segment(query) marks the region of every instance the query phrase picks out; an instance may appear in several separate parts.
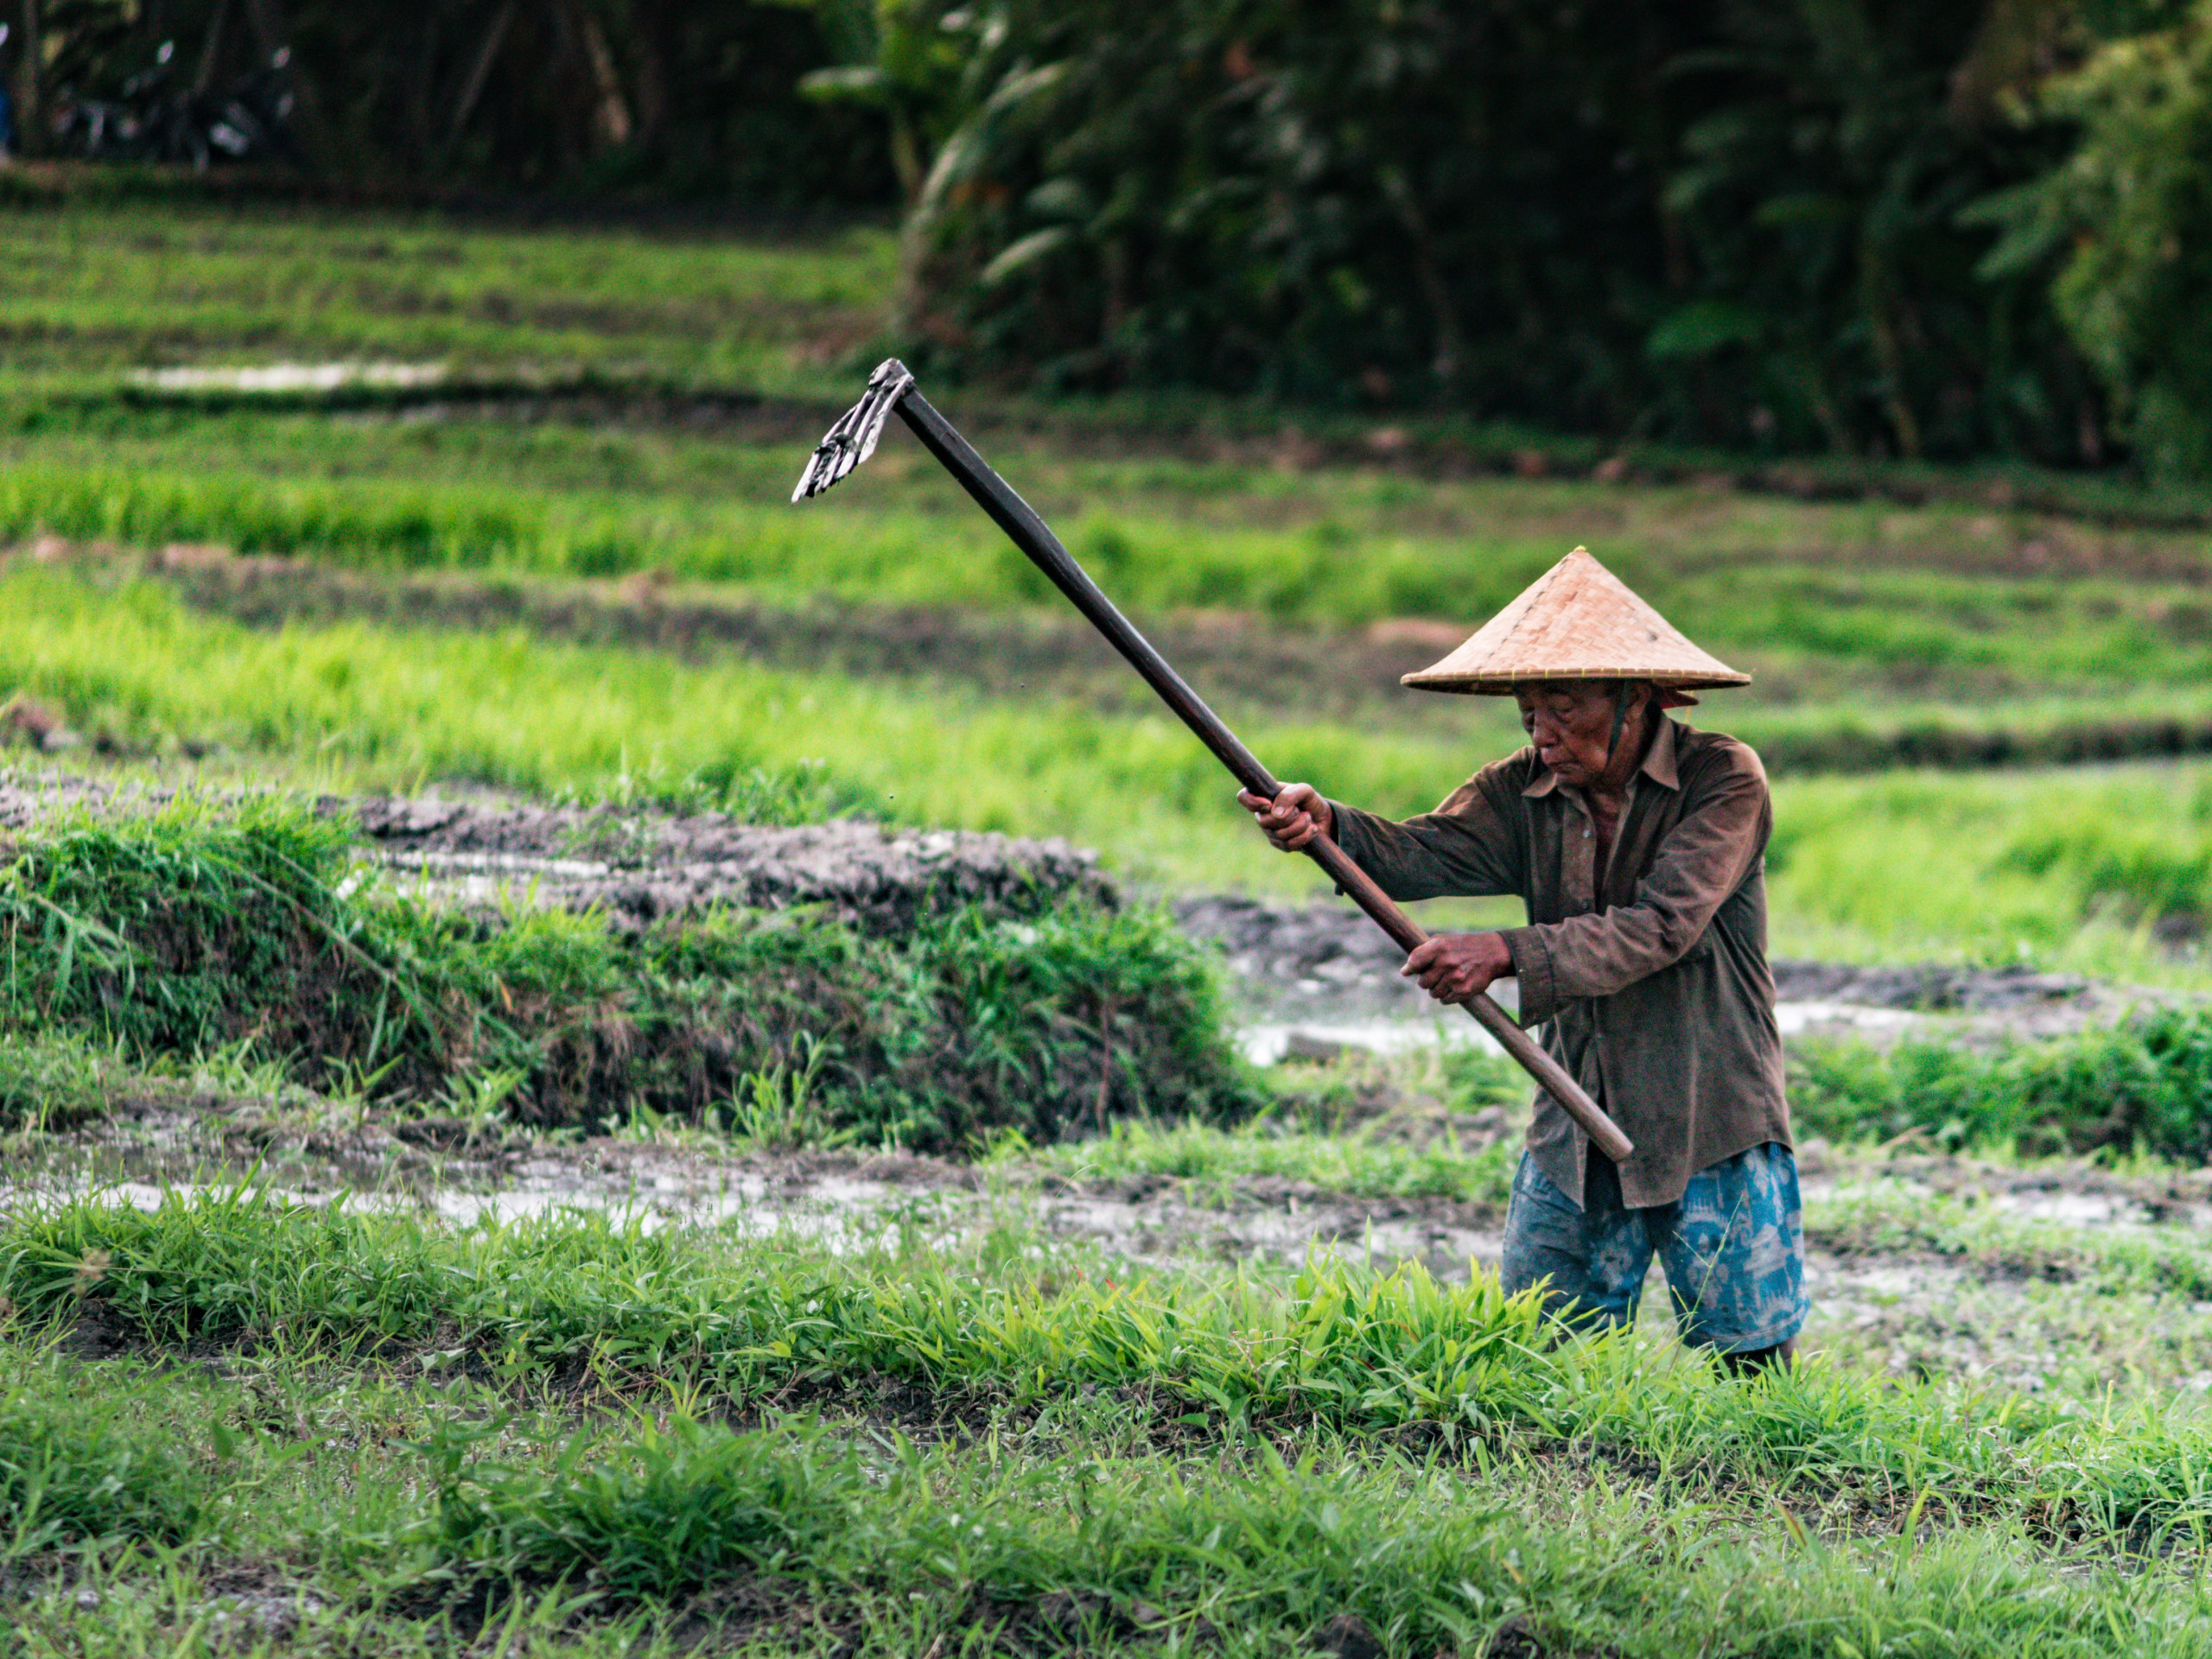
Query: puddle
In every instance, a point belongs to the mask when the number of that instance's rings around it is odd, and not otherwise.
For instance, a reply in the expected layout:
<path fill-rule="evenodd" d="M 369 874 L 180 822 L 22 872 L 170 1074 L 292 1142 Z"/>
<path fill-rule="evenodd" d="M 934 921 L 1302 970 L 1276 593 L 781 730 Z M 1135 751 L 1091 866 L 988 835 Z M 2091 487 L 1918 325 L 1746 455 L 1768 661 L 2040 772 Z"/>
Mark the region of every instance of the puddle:
<path fill-rule="evenodd" d="M 308 391 L 327 392 L 354 388 L 412 389 L 438 385 L 446 379 L 449 371 L 444 363 L 409 363 L 383 360 L 351 360 L 314 363 L 285 362 L 249 366 L 189 365 L 134 371 L 128 377 L 131 383 L 155 391 L 171 392 L 214 391 L 279 394 Z"/>
<path fill-rule="evenodd" d="M 1290 1058 L 1325 1060 L 1354 1049 L 1390 1057 L 1433 1047 L 1474 1046 L 1502 1052 L 1497 1040 L 1470 1018 L 1457 1015 L 1452 1020 L 1416 1020 L 1381 1019 L 1330 1023 L 1319 1022 L 1258 1023 L 1240 1028 L 1236 1036 L 1241 1051 L 1255 1065 L 1272 1065 Z"/>
<path fill-rule="evenodd" d="M 1501 1045 L 1470 1017 L 1455 1014 L 1445 1019 L 1376 1018 L 1346 1021 L 1307 1020 L 1254 1023 L 1241 1027 L 1236 1035 L 1241 1050 L 1255 1065 L 1272 1065 L 1290 1058 L 1325 1060 L 1354 1049 L 1391 1057 L 1435 1046 L 1475 1046 L 1502 1053 Z M 1815 1028 L 1894 1033 L 1925 1020 L 1927 1017 L 1896 1009 L 1825 1001 L 1777 1004 L 1777 1020 L 1783 1036 L 1794 1036 Z"/>
<path fill-rule="evenodd" d="M 1007 1224 L 1033 1226 L 1047 1238 L 1087 1243 L 1122 1255 L 1295 1265 L 1318 1249 L 1383 1268 L 1417 1261 L 1441 1278 L 1465 1280 L 1473 1262 L 1494 1266 L 1502 1248 L 1489 1212 L 1465 1205 L 1344 1198 L 1274 1179 L 1194 1190 L 1163 1177 L 1077 1188 L 1058 1179 L 1014 1173 L 993 1182 L 969 1167 L 914 1157 L 822 1154 L 770 1157 L 601 1140 L 474 1158 L 429 1159 L 393 1146 L 394 1158 L 362 1155 L 341 1161 L 296 1155 L 264 1165 L 213 1148 L 52 1146 L 35 1166 L 19 1166 L 0 1179 L 0 1213 L 97 1194 L 109 1201 L 151 1211 L 170 1197 L 224 1196 L 245 1181 L 283 1202 L 435 1215 L 458 1226 L 514 1224 L 567 1212 L 595 1213 L 648 1230 L 702 1224 L 755 1239 L 785 1236 L 844 1254 L 888 1243 L 950 1246 Z"/>
<path fill-rule="evenodd" d="M 1865 1032 L 1897 1032 L 1926 1020 L 1924 1016 L 1893 1008 L 1829 1001 L 1778 1001 L 1776 1010 L 1779 1030 L 1785 1038 L 1801 1034 L 1810 1028 L 1841 1027 Z"/>

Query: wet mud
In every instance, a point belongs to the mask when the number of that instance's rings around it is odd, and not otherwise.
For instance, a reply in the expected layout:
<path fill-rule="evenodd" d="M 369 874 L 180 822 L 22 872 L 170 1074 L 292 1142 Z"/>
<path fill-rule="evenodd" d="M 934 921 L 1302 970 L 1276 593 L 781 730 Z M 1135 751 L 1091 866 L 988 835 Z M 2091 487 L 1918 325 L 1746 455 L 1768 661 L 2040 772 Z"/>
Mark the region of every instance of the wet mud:
<path fill-rule="evenodd" d="M 974 906 L 995 915 L 1030 916 L 1071 895 L 1114 906 L 1117 891 L 1098 869 L 1096 855 L 1060 840 L 1039 841 L 987 833 L 902 829 L 855 818 L 794 826 L 756 825 L 717 811 L 687 816 L 616 806 L 554 807 L 486 796 L 322 798 L 316 810 L 357 824 L 369 860 L 432 895 L 492 912 L 518 895 L 546 907 L 600 910 L 617 930 L 637 931 L 653 922 L 724 905 L 776 910 L 812 906 L 874 931 L 902 931 L 922 917 Z M 153 810 L 175 796 L 169 787 L 111 785 L 91 776 L 60 772 L 0 776 L 0 830 L 21 829 L 55 812 L 78 807 L 115 812 Z"/>
<path fill-rule="evenodd" d="M 975 906 L 1001 915 L 1033 915 L 1059 897 L 1079 897 L 1111 906 L 1117 896 L 1090 854 L 1060 840 L 1038 841 L 987 833 L 898 829 L 855 818 L 786 827 L 750 824 L 718 812 L 681 817 L 643 811 L 389 798 L 325 803 L 325 810 L 351 815 L 383 862 L 467 900 L 488 903 L 526 883 L 540 904 L 574 910 L 598 906 L 616 927 L 631 929 L 721 905 L 777 909 L 813 905 L 875 931 L 905 931 L 923 916 Z"/>
<path fill-rule="evenodd" d="M 461 1225 L 584 1210 L 630 1217 L 648 1227 L 703 1224 L 754 1236 L 790 1236 L 852 1249 L 894 1240 L 903 1229 L 943 1240 L 1013 1220 L 1057 1240 L 1082 1241 L 1116 1255 L 1294 1264 L 1318 1249 L 1382 1267 L 1417 1260 L 1443 1278 L 1466 1278 L 1471 1261 L 1495 1262 L 1503 1212 L 1478 1202 L 1348 1195 L 1282 1177 L 1198 1182 L 1160 1174 L 1081 1182 L 1026 1164 L 978 1165 L 903 1153 L 742 1151 L 703 1135 L 556 1141 L 445 1118 L 302 1128 L 270 1101 L 205 1094 L 124 1103 L 110 1118 L 69 1132 L 16 1138 L 0 1147 L 0 1213 L 92 1192 L 149 1209 L 170 1194 L 221 1191 L 242 1185 L 292 1201 L 429 1212 Z"/>

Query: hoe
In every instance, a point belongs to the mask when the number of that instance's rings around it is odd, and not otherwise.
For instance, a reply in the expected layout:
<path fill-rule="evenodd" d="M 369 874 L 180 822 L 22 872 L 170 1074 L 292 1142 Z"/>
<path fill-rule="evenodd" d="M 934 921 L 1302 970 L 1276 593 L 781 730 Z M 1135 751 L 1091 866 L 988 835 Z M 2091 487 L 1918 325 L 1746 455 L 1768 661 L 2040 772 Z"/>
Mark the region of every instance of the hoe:
<path fill-rule="evenodd" d="M 874 370 L 862 400 L 836 423 L 813 453 L 793 493 L 793 502 L 822 494 L 871 456 L 893 410 L 1033 563 L 1107 639 L 1246 790 L 1272 798 L 1281 785 L 1103 593 L 1041 519 L 918 391 L 913 375 L 894 358 Z M 1618 1163 L 1634 1150 L 1627 1136 L 1552 1056 L 1536 1043 L 1488 995 L 1478 994 L 1463 1006 L 1587 1134 L 1592 1145 Z M 1317 836 L 1303 850 L 1402 949 L 1409 952 L 1428 937 L 1331 838 Z"/>

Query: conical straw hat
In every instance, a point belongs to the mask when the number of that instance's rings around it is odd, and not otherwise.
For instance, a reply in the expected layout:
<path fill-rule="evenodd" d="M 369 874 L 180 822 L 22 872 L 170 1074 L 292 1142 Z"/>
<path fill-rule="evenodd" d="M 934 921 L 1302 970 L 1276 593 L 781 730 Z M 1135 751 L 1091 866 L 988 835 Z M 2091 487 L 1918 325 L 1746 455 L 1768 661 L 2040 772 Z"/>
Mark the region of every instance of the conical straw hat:
<path fill-rule="evenodd" d="M 1586 678 L 1646 680 L 1671 691 L 1749 683 L 1751 676 L 1730 668 L 1696 646 L 1580 546 L 1521 594 L 1478 632 L 1439 663 L 1401 677 L 1406 686 L 1446 692 L 1495 695 L 1510 693 L 1516 683 Z M 1669 702 L 1694 702 L 1694 697 L 1672 697 Z"/>

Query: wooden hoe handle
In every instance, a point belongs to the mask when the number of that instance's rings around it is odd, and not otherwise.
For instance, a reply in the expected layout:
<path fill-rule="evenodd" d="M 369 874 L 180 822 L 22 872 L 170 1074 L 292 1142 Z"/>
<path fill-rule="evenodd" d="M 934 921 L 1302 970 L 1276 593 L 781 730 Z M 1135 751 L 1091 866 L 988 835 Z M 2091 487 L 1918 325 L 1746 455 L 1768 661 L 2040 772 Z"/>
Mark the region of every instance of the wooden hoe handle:
<path fill-rule="evenodd" d="M 912 385 L 912 375 L 894 361 L 879 368 L 870 387 L 893 396 L 897 412 L 921 442 L 1050 581 L 1089 620 L 1247 791 L 1273 799 L 1281 785 L 1096 585 L 1040 518 Z M 1487 995 L 1478 994 L 1462 1006 L 1569 1115 L 1599 1151 L 1620 1163 L 1634 1152 L 1629 1138 L 1566 1070 Z M 1332 839 L 1317 835 L 1303 850 L 1402 948 L 1409 952 L 1428 937 Z M 825 488 L 874 449 L 871 430 L 852 456 L 807 493 Z M 880 401 L 854 413 L 871 412 L 880 430 Z"/>

